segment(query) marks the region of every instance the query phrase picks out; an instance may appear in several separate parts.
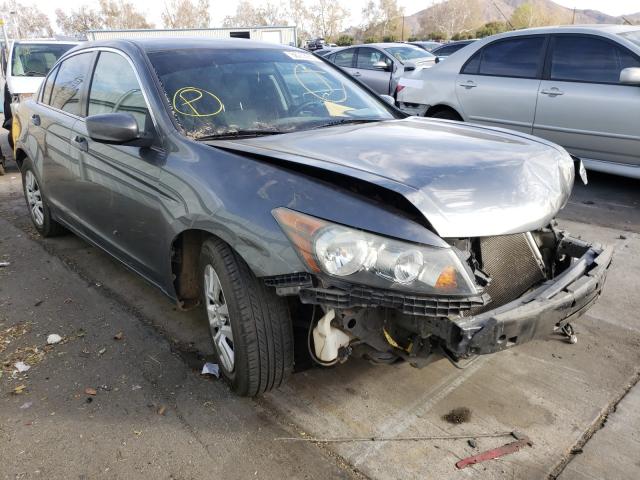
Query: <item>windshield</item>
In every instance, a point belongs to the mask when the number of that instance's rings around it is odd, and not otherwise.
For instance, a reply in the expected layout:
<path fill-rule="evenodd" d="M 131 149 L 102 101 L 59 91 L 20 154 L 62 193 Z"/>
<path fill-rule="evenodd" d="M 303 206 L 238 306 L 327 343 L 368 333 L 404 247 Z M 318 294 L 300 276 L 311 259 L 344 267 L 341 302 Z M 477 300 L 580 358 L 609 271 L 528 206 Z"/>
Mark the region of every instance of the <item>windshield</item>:
<path fill-rule="evenodd" d="M 281 133 L 352 121 L 365 121 L 391 119 L 392 115 L 379 100 L 313 54 L 295 50 L 264 49 L 185 49 L 150 52 L 149 57 L 164 88 L 177 121 L 190 138 L 207 138 L 244 132 L 261 133 Z"/>
<path fill-rule="evenodd" d="M 11 76 L 24 76 L 45 77 L 50 70 L 59 58 L 70 49 L 76 45 L 72 44 L 24 44 L 16 43 L 13 48 L 12 67 Z"/>
<path fill-rule="evenodd" d="M 637 30 L 633 31 L 625 32 L 623 33 L 619 33 L 619 35 L 626 39 L 630 41 L 639 47 L 640 47 L 640 30 Z"/>
<path fill-rule="evenodd" d="M 422 60 L 433 57 L 432 54 L 419 47 L 413 46 L 400 46 L 396 47 L 386 47 L 384 50 L 388 52 L 398 60 L 403 63 L 409 61 Z"/>

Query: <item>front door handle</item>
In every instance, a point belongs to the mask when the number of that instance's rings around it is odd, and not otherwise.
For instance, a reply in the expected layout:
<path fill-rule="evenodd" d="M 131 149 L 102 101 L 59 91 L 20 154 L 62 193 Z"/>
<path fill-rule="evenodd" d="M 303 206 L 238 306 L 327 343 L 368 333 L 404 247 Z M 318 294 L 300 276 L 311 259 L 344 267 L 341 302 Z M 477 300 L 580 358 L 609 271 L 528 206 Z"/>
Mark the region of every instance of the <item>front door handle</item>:
<path fill-rule="evenodd" d="M 81 151 L 88 152 L 88 142 L 86 138 L 82 136 L 76 135 L 75 135 L 73 139 L 73 142 L 77 148 L 81 150 Z"/>
<path fill-rule="evenodd" d="M 39 115 L 35 114 L 34 113 L 31 117 L 31 121 L 33 125 L 38 126 L 42 125 L 41 124 L 41 119 Z"/>
<path fill-rule="evenodd" d="M 467 89 L 469 89 L 477 87 L 477 84 L 473 81 L 470 80 L 464 83 L 460 83 L 459 85 Z"/>
<path fill-rule="evenodd" d="M 541 94 L 547 95 L 551 97 L 559 96 L 564 94 L 565 93 L 556 87 L 553 87 L 548 90 L 541 90 Z"/>

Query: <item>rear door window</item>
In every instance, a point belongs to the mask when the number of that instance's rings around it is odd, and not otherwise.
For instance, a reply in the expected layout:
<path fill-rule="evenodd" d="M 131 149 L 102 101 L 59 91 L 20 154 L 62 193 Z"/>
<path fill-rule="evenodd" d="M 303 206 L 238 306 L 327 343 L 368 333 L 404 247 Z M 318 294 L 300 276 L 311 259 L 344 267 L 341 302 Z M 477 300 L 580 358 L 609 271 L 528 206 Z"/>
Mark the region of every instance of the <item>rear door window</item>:
<path fill-rule="evenodd" d="M 348 50 L 341 51 L 336 53 L 334 59 L 334 63 L 339 66 L 344 67 L 353 67 L 353 61 L 354 57 L 355 49 L 346 49 Z"/>
<path fill-rule="evenodd" d="M 640 61 L 626 49 L 606 40 L 594 37 L 574 35 L 555 36 L 551 56 L 550 79 L 555 80 L 615 84 L 619 83 L 619 76 L 622 69 L 630 67 L 640 67 Z"/>
<path fill-rule="evenodd" d="M 84 116 L 81 107 L 81 97 L 84 85 L 88 75 L 88 72 L 94 57 L 93 52 L 89 53 L 84 53 L 75 55 L 63 61 L 58 68 L 58 73 L 54 81 L 51 94 L 50 106 L 77 116 Z"/>
<path fill-rule="evenodd" d="M 108 113 L 128 113 L 134 116 L 141 132 L 146 129 L 149 112 L 141 88 L 134 71 L 127 59 L 119 54 L 111 52 L 101 52 L 99 56 L 93 76 L 88 98 L 88 115 L 92 115 Z"/>
<path fill-rule="evenodd" d="M 537 36 L 533 37 L 517 37 L 492 43 L 483 48 L 478 71 L 479 75 L 485 75 L 522 78 L 537 78 L 542 66 L 545 42 L 545 36 Z"/>

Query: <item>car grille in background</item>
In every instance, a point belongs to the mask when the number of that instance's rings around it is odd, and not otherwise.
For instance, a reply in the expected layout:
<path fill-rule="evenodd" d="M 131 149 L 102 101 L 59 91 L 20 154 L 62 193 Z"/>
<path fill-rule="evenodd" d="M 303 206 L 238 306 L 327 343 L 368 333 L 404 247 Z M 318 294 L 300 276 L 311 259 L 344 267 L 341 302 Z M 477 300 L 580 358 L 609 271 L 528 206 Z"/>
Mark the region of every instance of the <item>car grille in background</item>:
<path fill-rule="evenodd" d="M 544 280 L 545 276 L 544 266 L 537 246 L 530 233 L 488 237 L 480 238 L 480 251 L 484 270 L 492 279 L 486 290 L 493 300 L 487 305 L 473 309 L 470 313 L 476 314 L 496 308 L 509 302 L 519 297 L 534 285 Z"/>

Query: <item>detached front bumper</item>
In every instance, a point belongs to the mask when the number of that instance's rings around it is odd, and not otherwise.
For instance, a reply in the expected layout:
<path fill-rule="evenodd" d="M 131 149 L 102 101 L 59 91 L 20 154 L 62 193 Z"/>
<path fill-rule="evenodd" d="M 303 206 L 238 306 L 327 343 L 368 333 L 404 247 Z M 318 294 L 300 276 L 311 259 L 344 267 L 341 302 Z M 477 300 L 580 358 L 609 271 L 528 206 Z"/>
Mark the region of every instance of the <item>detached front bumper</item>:
<path fill-rule="evenodd" d="M 450 338 L 445 347 L 455 356 L 464 357 L 469 355 L 494 353 L 551 334 L 557 326 L 562 326 L 581 316 L 597 299 L 601 293 L 612 258 L 613 248 L 594 245 L 566 236 L 563 240 L 563 247 L 572 260 L 572 264 L 561 274 L 532 291 L 513 301 L 497 308 L 474 316 L 462 317 L 452 320 L 458 330 L 458 334 Z"/>

